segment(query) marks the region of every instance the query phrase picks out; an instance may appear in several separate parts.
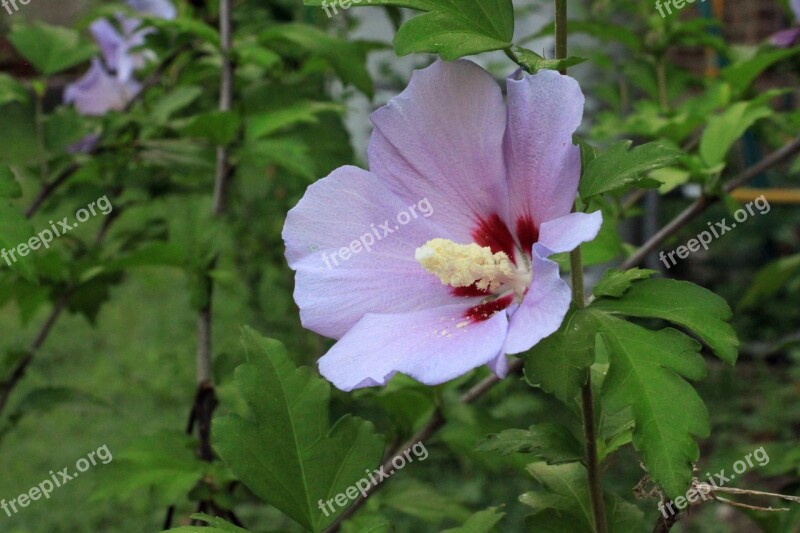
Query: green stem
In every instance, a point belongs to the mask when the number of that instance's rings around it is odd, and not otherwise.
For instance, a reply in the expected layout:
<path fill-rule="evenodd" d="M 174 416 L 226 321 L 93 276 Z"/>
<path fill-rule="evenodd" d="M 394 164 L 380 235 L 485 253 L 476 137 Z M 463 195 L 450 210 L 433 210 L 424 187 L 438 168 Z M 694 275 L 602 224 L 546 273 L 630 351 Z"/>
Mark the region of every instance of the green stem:
<path fill-rule="evenodd" d="M 561 59 L 566 58 L 568 53 L 567 42 L 568 33 L 567 30 L 567 0 L 555 0 L 555 37 L 556 41 L 555 46 L 555 53 L 556 59 Z M 560 70 L 562 74 L 566 74 L 566 67 Z"/>
<path fill-rule="evenodd" d="M 39 170 L 41 183 L 46 183 L 48 179 L 49 173 L 46 151 L 44 132 L 44 97 L 46 92 L 47 82 L 42 81 L 34 87 L 35 99 L 35 132 L 37 144 Z"/>
<path fill-rule="evenodd" d="M 663 56 L 658 59 L 656 68 L 659 104 L 663 112 L 664 111 L 668 111 L 669 105 L 667 90 L 666 65 L 664 57 Z"/>
<path fill-rule="evenodd" d="M 602 483 L 597 450 L 597 440 L 591 374 L 590 372 L 581 390 L 582 411 L 586 453 L 586 463 L 590 493 L 590 497 L 596 533 L 607 533 L 607 525 L 603 498 Z M 580 246 L 570 253 L 571 276 L 573 292 L 573 303 L 577 309 L 585 308 L 585 301 L 582 256 Z"/>
<path fill-rule="evenodd" d="M 582 388 L 581 395 L 586 454 L 586 463 L 595 529 L 596 533 L 607 533 L 607 525 L 602 490 L 602 485 L 597 450 L 597 443 L 591 374 L 589 373 L 586 383 Z M 567 13 L 567 0 L 555 0 L 556 59 L 562 59 L 567 57 L 568 50 Z M 571 274 L 573 301 L 576 308 L 581 309 L 585 307 L 585 298 L 582 257 L 580 247 L 577 247 L 570 255 Z M 560 72 L 566 75 L 566 67 Z"/>

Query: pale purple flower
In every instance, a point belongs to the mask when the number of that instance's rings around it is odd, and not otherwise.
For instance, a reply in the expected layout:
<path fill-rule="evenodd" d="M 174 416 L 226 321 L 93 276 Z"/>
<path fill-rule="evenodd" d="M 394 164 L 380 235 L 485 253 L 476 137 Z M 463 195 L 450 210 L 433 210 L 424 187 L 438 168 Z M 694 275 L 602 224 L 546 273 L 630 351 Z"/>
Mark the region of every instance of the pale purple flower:
<path fill-rule="evenodd" d="M 122 111 L 141 89 L 141 85 L 133 79 L 122 80 L 115 76 L 108 73 L 98 59 L 94 58 L 88 72 L 80 79 L 66 87 L 64 95 L 64 103 L 73 104 L 82 115 L 102 115 L 110 111 Z"/>
<path fill-rule="evenodd" d="M 131 50 L 142 46 L 148 33 L 154 31 L 149 28 L 141 28 L 143 21 L 120 14 L 116 15 L 117 26 L 107 19 L 98 19 L 91 24 L 90 30 L 101 49 L 104 65 L 97 58 L 93 59 L 90 69 L 81 79 L 67 86 L 64 95 L 64 103 L 74 103 L 79 112 L 86 115 L 102 115 L 111 110 L 123 110 L 141 89 L 141 85 L 134 79 L 133 74 L 155 56 L 150 50 Z M 177 11 L 169 0 L 128 0 L 128 5 L 143 14 L 166 19 L 174 19 Z M 94 144 L 88 137 L 85 144 L 76 144 L 75 149 L 79 151 Z"/>
<path fill-rule="evenodd" d="M 154 30 L 150 28 L 142 28 L 142 21 L 138 19 L 127 17 L 121 14 L 116 15 L 118 28 L 107 19 L 99 19 L 92 23 L 90 29 L 96 41 L 100 46 L 107 68 L 116 73 L 123 81 L 131 78 L 133 72 L 145 66 L 147 62 L 155 58 L 154 54 L 147 50 L 131 51 L 144 45 L 146 36 Z M 174 19 L 176 15 L 176 10 L 169 0 L 129 0 L 128 5 L 133 9 L 143 14 L 165 19 Z"/>
<path fill-rule="evenodd" d="M 117 17 L 121 27 L 122 33 L 107 19 L 98 19 L 91 24 L 90 29 L 96 41 L 99 45 L 106 65 L 110 71 L 115 72 L 121 80 L 127 80 L 131 78 L 134 71 L 144 67 L 149 60 L 154 59 L 154 54 L 150 51 L 145 50 L 133 52 L 130 50 L 144 44 L 146 35 L 153 30 L 145 29 L 136 31 L 142 22 L 119 15 Z"/>
<path fill-rule="evenodd" d="M 798 44 L 800 44 L 800 26 L 796 26 L 791 28 L 780 31 L 772 35 L 769 40 L 772 45 L 781 48 L 789 48 Z M 790 6 L 795 16 L 796 22 L 800 23 L 800 0 L 790 0 Z"/>
<path fill-rule="evenodd" d="M 167 20 L 171 20 L 175 19 L 177 13 L 173 4 L 168 0 L 128 0 L 127 3 L 132 9 L 143 14 Z"/>
<path fill-rule="evenodd" d="M 571 137 L 582 120 L 584 97 L 576 80 L 553 71 L 516 75 L 507 80 L 508 104 L 504 103 L 501 88 L 487 72 L 468 60 L 451 63 L 439 62 L 414 74 L 408 88 L 371 116 L 375 127 L 369 146 L 369 172 L 352 166 L 342 167 L 310 187 L 298 205 L 289 212 L 283 233 L 289 265 L 296 271 L 295 297 L 304 327 L 339 341 L 318 361 L 321 374 L 342 390 L 385 384 L 398 371 L 429 385 L 443 383 L 486 363 L 500 377 L 508 373 L 506 354 L 521 354 L 558 329 L 570 305 L 570 287 L 560 278 L 558 265 L 546 257 L 554 253 L 566 252 L 595 237 L 603 220 L 600 213 L 571 213 L 580 174 L 580 154 Z M 400 228 L 396 215 L 424 201 L 430 204 L 432 216 L 420 216 Z M 371 251 L 353 252 L 369 233 L 375 236 Z M 340 261 L 331 268 L 331 257 L 338 253 Z"/>

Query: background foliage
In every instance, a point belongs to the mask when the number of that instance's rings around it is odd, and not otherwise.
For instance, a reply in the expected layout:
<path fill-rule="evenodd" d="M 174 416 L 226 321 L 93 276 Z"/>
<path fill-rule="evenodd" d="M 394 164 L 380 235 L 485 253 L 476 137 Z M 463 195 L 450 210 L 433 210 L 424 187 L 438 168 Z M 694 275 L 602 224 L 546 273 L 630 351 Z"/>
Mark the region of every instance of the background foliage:
<path fill-rule="evenodd" d="M 798 47 L 740 46 L 719 22 L 693 8 L 664 19 L 648 2 L 570 2 L 570 59 L 552 60 L 553 12 L 549 2 L 488 0 L 382 0 L 326 18 L 320 0 L 235 2 L 231 59 L 235 69 L 233 106 L 220 111 L 218 89 L 224 54 L 216 2 L 181 2 L 176 20 L 147 19 L 154 30 L 143 45 L 158 57 L 137 74 L 146 87 L 125 109 L 88 117 L 62 102 L 63 85 L 78 78 L 99 50 L 87 31 L 88 23 L 124 7 L 105 3 L 68 27 L 29 22 L 25 10 L 5 18 L 8 72 L 0 74 L 0 246 L 11 247 L 106 194 L 115 209 L 9 267 L 0 262 L 0 417 L 0 497 L 10 499 L 105 443 L 115 458 L 10 518 L 0 514 L 3 532 L 158 531 L 171 505 L 174 526 L 187 525 L 196 509 L 224 517 L 211 524 L 219 531 L 238 531 L 228 523 L 240 520 L 250 531 L 322 531 L 329 523 L 315 504 L 342 491 L 433 418 L 446 423 L 426 441 L 429 458 L 406 467 L 375 494 L 341 531 L 456 531 L 591 530 L 577 392 L 591 371 L 596 384 L 606 509 L 615 531 L 651 531 L 658 517 L 657 499 L 635 498 L 632 489 L 643 476 L 640 460 L 671 498 L 684 492 L 695 460 L 700 473 L 717 472 L 763 444 L 771 461 L 750 471 L 734 486 L 800 495 L 798 310 L 800 218 L 796 202 L 779 203 L 673 268 L 661 280 L 642 270 L 605 274 L 606 267 L 634 261 L 665 273 L 655 254 L 637 258 L 633 251 L 693 201 L 708 209 L 654 250 L 671 250 L 739 208 L 730 180 L 786 145 L 795 146 L 779 163 L 759 170 L 750 184 L 773 191 L 793 186 L 799 175 Z M 596 300 L 525 357 L 525 370 L 464 403 L 462 393 L 488 375 L 485 369 L 433 389 L 398 376 L 388 387 L 341 394 L 316 376 L 312 365 L 331 343 L 301 329 L 280 236 L 285 215 L 310 184 L 340 165 L 363 162 L 366 113 L 406 86 L 410 68 L 428 65 L 437 54 L 446 60 L 471 55 L 502 79 L 520 65 L 528 71 L 569 66 L 590 99 L 581 137 L 585 169 L 580 191 L 585 207 L 603 210 L 606 222 L 599 238 L 583 248 Z M 213 379 L 219 404 L 214 425 L 215 461 L 200 460 L 197 435 L 184 432 L 196 391 L 197 320 L 213 299 Z M 695 509 L 674 530 L 793 532 L 800 527 L 800 510 L 771 516 L 711 503 Z M 231 167 L 228 208 L 222 217 L 211 212 L 217 150 L 226 147 Z M 711 59 L 705 69 L 682 58 L 694 50 Z M 91 135 L 95 141 L 79 150 L 74 145 Z"/>

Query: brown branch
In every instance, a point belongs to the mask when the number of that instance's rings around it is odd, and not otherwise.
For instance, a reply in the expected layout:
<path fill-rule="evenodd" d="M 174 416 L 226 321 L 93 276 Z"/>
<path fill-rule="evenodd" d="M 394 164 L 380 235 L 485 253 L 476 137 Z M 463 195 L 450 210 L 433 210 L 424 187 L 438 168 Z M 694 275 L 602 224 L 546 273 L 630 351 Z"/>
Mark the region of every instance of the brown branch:
<path fill-rule="evenodd" d="M 9 398 L 12 392 L 23 378 L 36 353 L 41 347 L 47 339 L 55 324 L 65 308 L 68 299 L 69 293 L 65 293 L 56 303 L 48 317 L 40 329 L 25 355 L 16 366 L 8 378 L 0 384 L 0 412 L 2 412 L 6 406 Z"/>
<path fill-rule="evenodd" d="M 231 58 L 232 38 L 231 7 L 230 0 L 220 0 L 220 20 L 219 25 L 222 60 L 220 86 L 220 111 L 225 112 L 230 111 L 232 107 L 234 75 Z M 223 215 L 227 208 L 227 191 L 228 179 L 230 174 L 229 155 L 227 147 L 218 145 L 213 208 L 214 215 Z"/>
<path fill-rule="evenodd" d="M 711 205 L 720 200 L 720 196 L 704 193 L 676 217 L 654 235 L 621 265 L 621 269 L 629 269 L 639 264 L 662 243 L 680 230 Z M 800 136 L 793 141 L 744 171 L 729 181 L 723 188 L 724 193 L 728 193 L 741 186 L 770 168 L 783 162 L 792 156 L 800 152 Z"/>
<path fill-rule="evenodd" d="M 672 528 L 678 521 L 680 517 L 680 509 L 678 513 L 671 514 L 665 518 L 661 515 L 658 516 L 657 521 L 652 533 L 668 533 Z M 672 503 L 668 500 L 666 500 L 665 504 Z"/>
<path fill-rule="evenodd" d="M 429 439 L 447 422 L 441 410 L 438 407 L 427 424 L 409 439 L 402 444 L 394 448 L 391 454 L 384 461 L 381 467 L 385 470 L 391 470 L 393 460 L 398 457 L 403 457 L 402 452 L 416 444 Z M 372 494 L 384 485 L 371 485 L 366 491 L 367 497 L 361 496 L 347 509 L 326 529 L 324 533 L 336 533 L 340 528 L 342 523 L 355 514 Z M 459 401 L 465 404 L 471 404 L 481 397 L 495 385 L 503 380 L 493 375 L 484 379 L 472 387 L 460 396 Z M 523 366 L 523 360 L 515 359 L 509 363 L 509 375 L 519 372 Z"/>
<path fill-rule="evenodd" d="M 81 168 L 80 163 L 73 163 L 63 170 L 62 170 L 56 178 L 51 182 L 44 184 L 35 198 L 28 208 L 25 211 L 26 218 L 31 218 L 38 210 L 44 202 L 48 199 L 50 195 L 67 181 L 75 172 Z"/>
<path fill-rule="evenodd" d="M 67 289 L 56 302 L 50 314 L 32 342 L 25 356 L 19 362 L 6 380 L 0 384 L 0 414 L 4 410 L 11 394 L 24 376 L 36 353 L 45 343 L 56 323 L 65 309 L 74 289 Z M 121 209 L 114 209 L 107 217 L 97 234 L 95 244 L 99 246 L 106 237 L 111 226 L 121 214 Z M 120 195 L 123 190 L 119 189 L 114 196 Z"/>
<path fill-rule="evenodd" d="M 198 315 L 198 344 L 196 362 L 197 384 L 198 388 L 191 414 L 188 429 L 191 434 L 195 422 L 198 428 L 198 436 L 199 440 L 198 453 L 202 460 L 212 463 L 214 456 L 211 442 L 213 413 L 218 403 L 213 382 L 212 369 L 212 319 L 214 281 L 211 274 L 218 260 L 218 255 L 210 263 L 204 277 L 206 302 Z M 231 0 L 219 0 L 219 26 L 221 59 L 219 111 L 227 112 L 232 108 L 234 75 L 231 57 L 232 41 Z M 229 150 L 227 146 L 217 146 L 212 212 L 215 217 L 221 217 L 227 211 L 227 187 L 231 169 L 229 158 Z M 212 501 L 203 501 L 198 502 L 198 510 L 212 509 L 219 516 L 231 516 L 232 512 L 218 509 Z M 168 510 L 166 525 L 170 527 L 174 506 Z M 203 521 L 193 520 L 192 525 L 203 526 Z"/>

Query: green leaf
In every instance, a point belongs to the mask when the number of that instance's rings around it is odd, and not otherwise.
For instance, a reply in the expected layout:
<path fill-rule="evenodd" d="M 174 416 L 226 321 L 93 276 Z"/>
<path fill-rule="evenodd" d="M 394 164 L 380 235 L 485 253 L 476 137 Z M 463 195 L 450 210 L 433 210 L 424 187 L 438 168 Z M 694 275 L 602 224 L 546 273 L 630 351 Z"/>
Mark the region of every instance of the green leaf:
<path fill-rule="evenodd" d="M 186 526 L 167 530 L 171 532 L 188 533 L 249 533 L 249 531 L 234 525 L 220 518 L 207 515 L 203 513 L 194 513 L 191 518 L 203 521 L 209 525 L 204 527 L 196 526 Z"/>
<path fill-rule="evenodd" d="M 75 108 L 71 106 L 69 107 L 60 107 L 45 117 L 44 122 L 44 135 L 45 147 L 50 154 L 63 153 L 69 146 L 78 142 L 88 134 L 90 133 L 85 118 L 80 116 Z"/>
<path fill-rule="evenodd" d="M 753 57 L 726 67 L 721 72 L 721 77 L 725 80 L 739 92 L 745 91 L 759 75 L 775 63 L 800 53 L 800 47 L 796 47 L 785 49 L 760 51 Z"/>
<path fill-rule="evenodd" d="M 330 102 L 300 102 L 284 108 L 250 116 L 247 121 L 247 138 L 254 140 L 263 137 L 287 127 L 302 123 L 311 124 L 318 123 L 317 114 L 325 112 L 341 112 L 343 109 L 341 105 Z"/>
<path fill-rule="evenodd" d="M 517 46 L 513 46 L 512 52 L 518 63 L 528 72 L 532 74 L 544 69 L 555 70 L 565 69 L 585 62 L 587 59 L 579 57 L 569 57 L 561 59 L 546 59 L 540 55 L 530 50 Z"/>
<path fill-rule="evenodd" d="M 653 331 L 601 312 L 590 312 L 609 352 L 610 366 L 602 390 L 604 408 L 614 413 L 631 406 L 635 423 L 633 435 L 633 445 L 640 453 L 652 479 L 664 488 L 668 495 L 673 498 L 685 492 L 691 483 L 693 463 L 699 458 L 699 449 L 693 437 L 706 437 L 709 432 L 708 412 L 695 389 L 684 379 L 698 380 L 705 376 L 706 370 L 699 343 L 679 331 L 669 328 L 658 331 Z"/>
<path fill-rule="evenodd" d="M 181 501 L 209 471 L 210 465 L 196 457 L 197 441 L 193 437 L 177 431 L 162 431 L 153 435 L 139 438 L 126 449 L 115 453 L 114 459 L 101 473 L 101 482 L 91 497 L 91 501 L 110 500 L 125 500 L 145 489 L 154 489 L 165 502 Z"/>
<path fill-rule="evenodd" d="M 261 34 L 261 38 L 267 41 L 278 39 L 286 40 L 325 60 L 336 72 L 343 82 L 351 84 L 368 96 L 372 97 L 374 90 L 373 82 L 366 67 L 366 53 L 359 44 L 330 35 L 315 27 L 301 24 L 281 24 L 265 31 Z"/>
<path fill-rule="evenodd" d="M 734 330 L 728 322 L 732 316 L 732 311 L 724 299 L 703 288 L 688 282 L 664 279 L 651 279 L 634 284 L 620 299 L 603 298 L 593 303 L 592 309 L 628 316 L 647 318 L 660 318 L 684 327 L 692 331 L 724 361 L 733 365 L 737 358 L 738 341 Z"/>
<path fill-rule="evenodd" d="M 22 190 L 18 182 L 17 182 L 14 174 L 9 167 L 0 165 L 0 198 L 15 199 L 22 196 Z"/>
<path fill-rule="evenodd" d="M 677 187 L 688 182 L 691 176 L 691 172 L 680 168 L 672 167 L 666 167 L 652 171 L 650 177 L 660 183 L 659 189 L 659 193 L 663 195 L 671 191 Z"/>
<path fill-rule="evenodd" d="M 605 296 L 616 297 L 622 296 L 631 286 L 634 281 L 648 278 L 658 272 L 655 270 L 635 268 L 626 271 L 622 271 L 615 269 L 610 269 L 606 271 L 603 277 L 594 287 L 592 291 L 595 297 L 601 297 Z"/>
<path fill-rule="evenodd" d="M 745 308 L 750 307 L 759 302 L 778 293 L 790 280 L 800 275 L 800 254 L 782 258 L 768 265 L 757 272 L 751 284 L 739 304 L 740 308 Z"/>
<path fill-rule="evenodd" d="M 238 64 L 245 65 L 254 65 L 269 70 L 281 64 L 281 56 L 269 49 L 254 43 L 242 42 L 235 44 L 233 48 L 237 56 Z"/>
<path fill-rule="evenodd" d="M 707 167 L 713 167 L 725 162 L 726 155 L 735 142 L 756 122 L 761 119 L 772 115 L 773 111 L 768 107 L 759 103 L 749 102 L 739 102 L 727 108 L 724 112 L 709 119 L 708 124 L 702 135 L 698 153 Z"/>
<path fill-rule="evenodd" d="M 500 522 L 506 513 L 501 512 L 502 506 L 487 509 L 476 513 L 465 522 L 462 526 L 445 530 L 440 533 L 491 533 L 496 525 Z"/>
<path fill-rule="evenodd" d="M 574 134 L 572 142 L 580 147 L 581 163 L 582 174 L 585 172 L 589 165 L 600 153 L 597 147 L 594 146 L 584 139 Z"/>
<path fill-rule="evenodd" d="M 212 111 L 197 115 L 185 126 L 182 128 L 182 132 L 185 136 L 206 139 L 215 144 L 223 146 L 231 143 L 236 137 L 240 124 L 240 118 L 238 114 L 230 111 Z"/>
<path fill-rule="evenodd" d="M 78 389 L 67 387 L 44 387 L 31 390 L 18 401 L 14 410 L 7 415 L 0 430 L 0 438 L 4 438 L 7 434 L 17 428 L 22 420 L 32 415 L 42 416 L 60 407 L 65 407 L 72 404 L 84 404 L 105 407 L 109 406 L 104 400 Z M 11 352 L 1 361 L 0 376 L 5 376 L 27 356 L 28 352 Z"/>
<path fill-rule="evenodd" d="M 591 161 L 581 179 L 579 189 L 581 197 L 584 201 L 594 196 L 624 188 L 636 184 L 646 177 L 648 172 L 674 163 L 683 154 L 680 150 L 666 143 L 658 141 L 641 145 L 629 151 L 632 141 L 621 141 L 614 144 L 605 152 L 599 155 Z"/>
<path fill-rule="evenodd" d="M 0 251 L 3 255 L 0 259 L 0 268 L 10 268 L 22 276 L 31 281 L 35 280 L 35 275 L 30 255 L 36 251 L 31 251 L 24 257 L 20 257 L 17 247 L 28 242 L 33 235 L 33 227 L 24 215 L 6 201 L 0 200 Z"/>
<path fill-rule="evenodd" d="M 582 528 L 577 526 L 575 522 L 575 518 L 570 514 L 552 509 L 546 509 L 525 517 L 525 523 L 526 531 L 541 533 L 563 533 L 567 531 L 571 533 L 594 533 L 594 529 Z M 520 497 L 520 499 L 527 496 L 527 494 Z"/>
<path fill-rule="evenodd" d="M 545 510 L 550 509 L 568 513 L 579 521 L 571 531 L 591 531 L 593 522 L 588 486 L 588 480 L 585 469 L 581 463 L 572 463 L 561 465 L 548 465 L 542 461 L 528 465 L 527 470 L 546 490 L 531 491 L 520 496 L 520 501 L 536 510 Z"/>
<path fill-rule="evenodd" d="M 329 430 L 328 413 L 330 386 L 307 367 L 296 368 L 280 343 L 261 337 L 254 330 L 246 329 L 242 335 L 249 362 L 237 369 L 235 378 L 240 394 L 252 411 L 246 419 L 236 414 L 215 419 L 216 450 L 235 475 L 254 493 L 312 531 L 319 531 L 336 518 L 335 514 L 326 517 L 318 506 L 319 499 L 326 501 L 342 494 L 365 476 L 365 470 L 378 464 L 383 452 L 383 443 L 371 424 L 346 415 Z"/>
<path fill-rule="evenodd" d="M 16 102 L 25 105 L 29 100 L 29 96 L 25 87 L 12 77 L 6 74 L 0 74 L 0 107 L 10 103 Z"/>
<path fill-rule="evenodd" d="M 538 511 L 525 522 L 533 526 L 532 531 L 583 533 L 592 533 L 594 520 L 590 502 L 588 478 L 585 468 L 581 463 L 572 463 L 560 465 L 549 465 L 540 462 L 529 465 L 526 470 L 542 485 L 544 490 L 531 491 L 520 496 L 520 501 Z M 643 514 L 637 507 L 621 500 L 612 494 L 604 493 L 604 501 L 609 529 L 613 533 L 628 533 L 638 530 L 641 525 Z"/>
<path fill-rule="evenodd" d="M 595 331 L 584 321 L 584 311 L 570 311 L 558 331 L 538 343 L 528 352 L 522 356 L 525 360 L 524 375 L 529 384 L 540 387 L 545 391 L 553 394 L 564 403 L 568 403 L 576 396 L 588 377 L 588 370 L 594 359 Z"/>
<path fill-rule="evenodd" d="M 476 446 L 477 451 L 495 451 L 503 455 L 514 453 L 531 453 L 542 458 L 550 464 L 555 464 L 582 460 L 584 456 L 583 446 L 567 428 L 558 424 L 546 423 L 531 426 L 528 430 L 516 429 L 509 429 L 497 434 L 490 435 Z"/>
<path fill-rule="evenodd" d="M 425 12 L 411 19 L 401 26 L 395 38 L 394 42 L 398 55 L 404 55 L 411 53 L 438 53 L 444 60 L 454 60 L 461 57 L 510 47 L 514 31 L 514 16 L 512 0 L 372 0 L 359 5 L 404 7 Z M 316 6 L 323 6 L 323 0 L 305 0 L 305 5 Z"/>
<path fill-rule="evenodd" d="M 387 506 L 424 521 L 433 524 L 438 524 L 448 519 L 463 522 L 467 521 L 471 515 L 468 509 L 452 497 L 439 492 L 428 485 L 412 479 L 394 481 L 382 498 L 381 502 Z"/>
<path fill-rule="evenodd" d="M 163 95 L 154 102 L 149 114 L 152 120 L 158 124 L 164 124 L 175 113 L 189 106 L 203 94 L 203 90 L 200 86 L 191 85 L 187 86 L 180 86 L 168 93 Z"/>
<path fill-rule="evenodd" d="M 163 31 L 173 31 L 191 38 L 198 38 L 206 42 L 219 49 L 220 43 L 219 34 L 216 28 L 202 20 L 188 17 L 179 17 L 171 20 L 154 17 L 148 17 L 147 24 Z"/>
<path fill-rule="evenodd" d="M 110 271 L 117 271 L 132 268 L 150 266 L 170 266 L 179 268 L 188 265 L 189 261 L 185 247 L 175 243 L 152 243 L 108 263 L 106 269 Z"/>
<path fill-rule="evenodd" d="M 141 159 L 149 165 L 165 167 L 174 172 L 178 168 L 186 168 L 196 171 L 208 170 L 213 168 L 213 151 L 208 150 L 206 146 L 186 138 L 164 139 L 141 140 L 139 143 L 142 149 L 140 155 Z"/>
<path fill-rule="evenodd" d="M 17 24 L 13 26 L 8 38 L 20 54 L 30 61 L 30 62 L 39 73 L 48 76 L 52 75 L 84 62 L 93 56 L 97 51 L 96 47 L 90 42 L 82 38 L 78 31 L 64 27 L 48 25 L 42 22 L 36 22 L 29 25 Z"/>
<path fill-rule="evenodd" d="M 242 149 L 241 154 L 242 161 L 248 164 L 263 167 L 278 166 L 310 180 L 318 178 L 314 159 L 311 155 L 308 145 L 299 138 L 269 138 L 247 143 Z"/>

